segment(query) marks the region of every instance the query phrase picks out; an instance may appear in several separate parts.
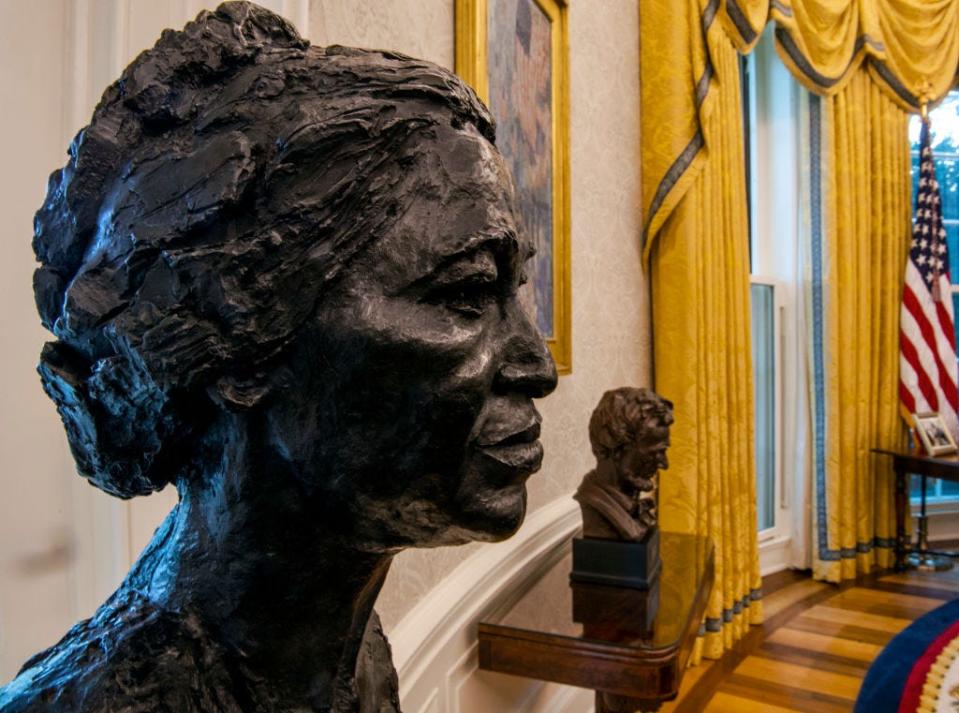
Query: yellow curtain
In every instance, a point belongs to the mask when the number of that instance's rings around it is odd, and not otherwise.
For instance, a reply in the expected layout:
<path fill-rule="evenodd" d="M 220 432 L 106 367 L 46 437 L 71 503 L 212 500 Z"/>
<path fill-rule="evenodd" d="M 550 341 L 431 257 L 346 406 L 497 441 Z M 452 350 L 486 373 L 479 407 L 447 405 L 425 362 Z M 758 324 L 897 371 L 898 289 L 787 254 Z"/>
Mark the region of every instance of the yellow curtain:
<path fill-rule="evenodd" d="M 910 156 L 907 115 L 863 70 L 853 73 L 842 90 L 830 98 L 813 99 L 811 135 L 814 179 L 812 201 L 821 201 L 821 211 L 814 206 L 811 264 L 813 343 L 814 493 L 814 575 L 835 582 L 874 568 L 890 566 L 895 533 L 893 476 L 887 460 L 869 453 L 873 447 L 897 448 L 904 445 L 898 402 L 899 311 L 905 261 L 910 241 Z"/>
<path fill-rule="evenodd" d="M 715 70 L 709 56 L 706 37 L 724 30 L 728 39 L 738 51 L 747 52 L 755 45 L 767 21 L 768 0 L 663 0 L 640 0 L 640 40 L 642 163 L 642 183 L 645 207 L 642 240 L 646 261 L 656 236 L 702 168 L 706 159 L 702 124 L 711 107 L 709 95 L 715 83 Z M 741 108 L 731 119 L 741 118 Z"/>
<path fill-rule="evenodd" d="M 748 53 L 758 41 L 767 22 L 769 11 L 769 0 L 725 0 L 720 3 L 715 3 L 719 18 L 727 36 L 739 52 Z"/>
<path fill-rule="evenodd" d="M 959 62 L 959 4 L 954 0 L 774 0 L 770 5 L 770 13 L 777 25 L 777 50 L 798 80 L 814 93 L 833 96 L 844 88 L 867 58 L 867 69 L 878 86 L 903 109 L 918 109 L 922 99 L 933 100 L 943 97 L 953 84 Z"/>
<path fill-rule="evenodd" d="M 898 311 L 909 219 L 909 168 L 905 110 L 941 98 L 952 84 L 959 61 L 959 0 L 640 0 L 641 117 L 644 205 L 643 252 L 651 267 L 655 387 L 676 404 L 670 471 L 662 477 L 661 506 L 663 527 L 709 535 L 717 547 L 717 576 L 698 653 L 714 658 L 741 635 L 747 623 L 761 622 L 754 484 L 752 379 L 750 357 L 747 224 L 737 51 L 749 52 L 770 16 L 776 21 L 777 51 L 798 78 L 817 95 L 812 102 L 816 119 L 818 212 L 809 295 L 813 312 L 815 566 L 817 576 L 836 581 L 876 564 L 887 565 L 893 533 L 890 474 L 868 451 L 877 445 L 898 446 L 902 437 L 897 415 Z"/>
<path fill-rule="evenodd" d="M 645 259 L 663 223 L 689 188 L 705 161 L 704 142 L 700 125 L 700 113 L 713 73 L 702 30 L 704 21 L 698 0 L 640 0 L 640 35 L 642 182 L 644 201 L 644 224 L 642 238 Z"/>
<path fill-rule="evenodd" d="M 716 548 L 716 579 L 693 661 L 703 655 L 715 659 L 742 636 L 748 625 L 762 622 L 755 501 L 755 467 L 753 453 L 753 395 L 750 341 L 748 232 L 738 55 L 723 22 L 717 22 L 716 3 L 704 4 L 691 0 L 680 13 L 675 2 L 643 1 L 640 22 L 656 31 L 643 34 L 641 45 L 643 174 L 657 211 L 647 211 L 647 226 L 656 224 L 656 215 L 665 216 L 646 245 L 650 260 L 656 390 L 674 402 L 676 421 L 672 429 L 671 467 L 661 478 L 661 523 L 664 529 L 710 536 Z M 687 27 L 688 33 L 659 31 L 674 23 Z M 673 208 L 666 214 L 661 202 L 664 197 L 671 199 Z"/>

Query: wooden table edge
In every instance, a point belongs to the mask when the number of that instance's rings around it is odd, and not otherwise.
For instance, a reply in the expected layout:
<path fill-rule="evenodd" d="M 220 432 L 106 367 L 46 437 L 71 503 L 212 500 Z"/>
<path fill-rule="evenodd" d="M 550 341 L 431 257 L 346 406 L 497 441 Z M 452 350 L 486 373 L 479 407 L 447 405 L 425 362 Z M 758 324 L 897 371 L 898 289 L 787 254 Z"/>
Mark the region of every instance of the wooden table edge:
<path fill-rule="evenodd" d="M 641 657 L 636 648 L 626 645 L 578 639 L 567 636 L 484 622 L 478 623 L 480 669 L 574 686 L 625 696 L 652 703 L 665 702 L 676 698 L 695 640 L 708 604 L 709 595 L 715 581 L 715 547 L 711 542 L 702 580 L 697 590 L 687 630 L 676 643 L 653 650 L 651 656 L 648 648 Z M 673 683 L 669 688 L 653 695 L 641 694 L 626 684 L 607 686 L 597 689 L 584 668 L 597 661 L 620 666 L 625 671 L 636 675 L 661 673 Z M 539 668 L 532 664 L 510 665 L 503 662 L 511 660 L 509 648 L 526 644 L 539 648 L 548 653 L 566 657 L 571 663 L 583 665 L 565 674 L 560 668 L 547 666 Z"/>

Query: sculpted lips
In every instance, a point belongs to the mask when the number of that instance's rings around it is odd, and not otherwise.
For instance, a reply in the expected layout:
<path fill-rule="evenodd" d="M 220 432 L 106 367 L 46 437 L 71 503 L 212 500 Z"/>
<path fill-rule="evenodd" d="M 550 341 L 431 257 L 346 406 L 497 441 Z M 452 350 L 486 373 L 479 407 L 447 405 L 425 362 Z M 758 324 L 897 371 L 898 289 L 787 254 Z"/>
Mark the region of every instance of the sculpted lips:
<path fill-rule="evenodd" d="M 538 414 L 533 414 L 529 419 L 516 425 L 510 424 L 502 424 L 483 430 L 476 439 L 476 443 L 480 448 L 484 448 L 532 442 L 538 440 L 540 433 L 540 419 Z"/>
<path fill-rule="evenodd" d="M 540 467 L 543 456 L 543 448 L 539 441 L 540 431 L 540 419 L 538 414 L 534 413 L 529 420 L 516 424 L 501 424 L 483 431 L 476 440 L 476 445 L 480 453 L 497 465 L 501 477 L 509 482 L 522 482 Z"/>

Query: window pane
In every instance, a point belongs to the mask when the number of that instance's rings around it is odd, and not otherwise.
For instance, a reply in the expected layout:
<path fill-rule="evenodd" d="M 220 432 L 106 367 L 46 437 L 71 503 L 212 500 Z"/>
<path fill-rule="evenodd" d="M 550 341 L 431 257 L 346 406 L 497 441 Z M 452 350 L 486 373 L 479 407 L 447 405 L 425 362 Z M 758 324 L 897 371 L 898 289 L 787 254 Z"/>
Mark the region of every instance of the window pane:
<path fill-rule="evenodd" d="M 952 497 L 959 496 L 959 482 L 941 480 L 941 495 Z"/>
<path fill-rule="evenodd" d="M 921 501 L 921 477 L 913 474 L 910 476 L 909 491 L 911 500 L 917 503 Z M 933 492 L 932 484 L 935 482 L 930 479 L 927 483 L 927 496 Z"/>
<path fill-rule="evenodd" d="M 947 236 L 947 245 L 949 253 L 949 257 L 950 277 L 953 284 L 959 283 L 959 224 L 949 222 L 944 225 Z"/>
<path fill-rule="evenodd" d="M 752 330 L 752 351 L 754 374 L 755 404 L 755 428 L 757 512 L 758 528 L 761 531 L 775 526 L 775 513 L 774 509 L 776 466 L 775 423 L 775 313 L 774 287 L 769 285 L 753 284 L 751 288 Z"/>
<path fill-rule="evenodd" d="M 959 293 L 953 292 L 952 296 L 954 311 L 954 315 L 959 315 Z M 954 328 L 956 335 L 957 344 L 959 344 L 959 319 L 955 319 Z M 955 273 L 951 273 L 954 275 Z"/>
<path fill-rule="evenodd" d="M 942 202 L 943 218 L 948 219 L 959 219 L 959 154 L 955 145 L 959 140 L 959 136 L 946 136 L 943 140 L 937 143 L 934 139 L 933 149 Z"/>
<path fill-rule="evenodd" d="M 945 493 L 941 490 L 942 486 L 947 485 L 946 481 L 941 481 L 935 478 L 929 477 L 927 480 L 927 500 L 940 497 Z M 913 473 L 910 477 L 910 498 L 913 503 L 918 505 L 921 501 L 921 487 L 922 477 Z M 958 489 L 955 493 L 959 493 Z"/>

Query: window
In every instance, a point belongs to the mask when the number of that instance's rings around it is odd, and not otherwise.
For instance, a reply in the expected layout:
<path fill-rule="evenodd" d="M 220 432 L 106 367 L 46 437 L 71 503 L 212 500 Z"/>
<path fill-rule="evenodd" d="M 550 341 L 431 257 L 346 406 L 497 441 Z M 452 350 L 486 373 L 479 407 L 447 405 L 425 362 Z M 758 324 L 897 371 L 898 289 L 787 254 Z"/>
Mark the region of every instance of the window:
<path fill-rule="evenodd" d="M 757 235 L 753 181 L 756 171 L 755 159 L 757 112 L 755 97 L 755 59 L 749 56 L 740 56 L 740 78 L 744 131 L 744 157 L 746 172 L 746 193 L 749 210 L 749 234 L 751 273 L 750 297 L 753 377 L 754 381 L 754 452 L 756 472 L 756 498 L 757 526 L 760 533 L 772 531 L 776 524 L 775 500 L 777 476 L 777 459 L 780 449 L 777 442 L 777 415 L 776 380 L 779 371 L 776 367 L 777 322 L 775 305 L 776 297 L 774 283 L 755 274 L 756 252 L 754 242 Z"/>
<path fill-rule="evenodd" d="M 940 105 L 930 113 L 932 134 L 931 141 L 942 200 L 943 222 L 946 230 L 954 311 L 959 316 L 959 90 L 951 91 Z M 944 482 L 937 479 L 928 479 L 927 499 L 932 505 L 959 501 L 959 483 Z M 919 174 L 919 148 L 921 120 L 917 115 L 910 119 L 909 132 L 912 160 L 913 197 L 917 194 Z M 911 483 L 911 498 L 918 503 L 921 494 L 920 477 L 913 477 Z M 957 337 L 959 337 L 959 320 L 956 321 Z"/>
<path fill-rule="evenodd" d="M 746 171 L 746 191 L 749 210 L 749 234 L 751 273 L 750 283 L 752 357 L 754 388 L 754 451 L 756 471 L 756 495 L 757 527 L 761 534 L 773 531 L 776 525 L 775 501 L 778 476 L 777 459 L 780 449 L 778 442 L 778 417 L 777 380 L 780 371 L 777 367 L 777 345 L 780 325 L 777 317 L 775 280 L 757 274 L 757 264 L 760 260 L 761 247 L 755 244 L 762 234 L 757 228 L 757 211 L 754 182 L 758 172 L 756 148 L 757 139 L 756 69 L 754 56 L 740 56 L 740 75 L 744 130 L 744 156 Z"/>
<path fill-rule="evenodd" d="M 802 302 L 796 299 L 801 277 L 800 218 L 802 123 L 806 95 L 776 54 L 773 30 L 769 25 L 753 52 L 741 60 L 741 83 L 743 91 L 744 147 L 749 215 L 752 357 L 754 381 L 756 489 L 761 572 L 766 575 L 789 566 L 806 566 L 809 535 L 805 505 L 807 490 L 805 451 L 805 396 L 808 390 L 802 367 L 806 348 L 802 340 Z"/>
<path fill-rule="evenodd" d="M 750 286 L 754 404 L 755 413 L 756 513 L 760 542 L 787 541 L 793 536 L 789 503 L 794 470 L 790 462 L 796 445 L 785 438 L 794 402 L 786 386 L 791 383 L 789 375 L 796 367 L 794 360 L 785 358 L 795 342 L 792 305 L 798 253 L 798 102 L 799 88 L 775 54 L 773 35 L 767 30 L 753 53 L 741 58 L 740 71 L 743 102 L 743 127 L 749 224 Z"/>

